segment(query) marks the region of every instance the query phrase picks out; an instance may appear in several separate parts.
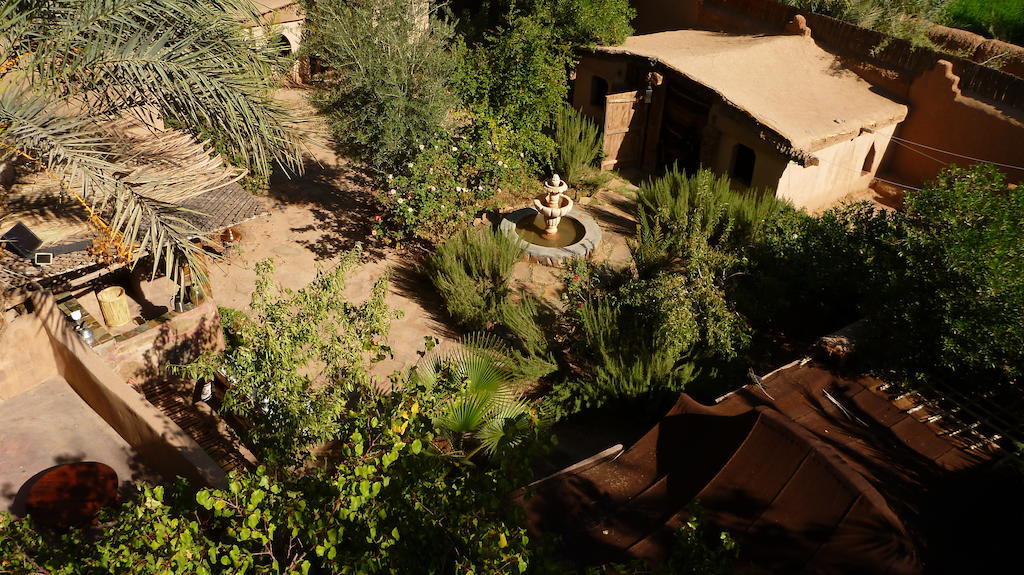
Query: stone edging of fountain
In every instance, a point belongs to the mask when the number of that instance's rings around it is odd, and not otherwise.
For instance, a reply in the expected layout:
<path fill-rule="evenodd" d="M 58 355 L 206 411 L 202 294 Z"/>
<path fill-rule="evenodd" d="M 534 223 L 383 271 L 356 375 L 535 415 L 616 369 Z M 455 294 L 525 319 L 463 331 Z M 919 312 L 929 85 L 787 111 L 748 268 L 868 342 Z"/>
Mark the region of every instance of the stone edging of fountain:
<path fill-rule="evenodd" d="M 583 237 L 576 243 L 563 247 L 548 247 L 532 244 L 523 240 L 519 240 L 526 248 L 526 259 L 547 265 L 560 267 L 565 259 L 584 257 L 597 248 L 600 243 L 602 232 L 600 227 L 594 219 L 579 208 L 563 217 L 574 219 L 584 227 Z M 499 230 L 514 237 L 519 238 L 516 229 L 516 224 L 524 218 L 537 216 L 538 211 L 531 207 L 525 207 L 505 215 L 499 224 Z"/>

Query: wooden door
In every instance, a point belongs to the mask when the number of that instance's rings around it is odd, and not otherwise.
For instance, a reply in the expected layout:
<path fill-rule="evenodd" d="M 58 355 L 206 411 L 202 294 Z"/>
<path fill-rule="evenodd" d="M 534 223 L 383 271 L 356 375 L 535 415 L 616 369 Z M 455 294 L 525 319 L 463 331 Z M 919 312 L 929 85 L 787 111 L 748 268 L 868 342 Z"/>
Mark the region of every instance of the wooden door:
<path fill-rule="evenodd" d="M 606 95 L 604 125 L 604 157 L 600 167 L 605 170 L 639 166 L 642 159 L 644 128 L 644 120 L 643 105 L 639 91 L 629 91 Z"/>

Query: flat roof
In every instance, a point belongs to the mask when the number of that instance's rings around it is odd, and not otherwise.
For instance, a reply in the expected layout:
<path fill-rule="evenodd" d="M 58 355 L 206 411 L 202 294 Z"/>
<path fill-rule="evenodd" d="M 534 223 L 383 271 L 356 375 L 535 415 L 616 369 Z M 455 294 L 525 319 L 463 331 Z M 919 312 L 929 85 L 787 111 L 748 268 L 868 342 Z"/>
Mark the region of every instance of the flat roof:
<path fill-rule="evenodd" d="M 287 23 L 304 19 L 305 15 L 300 3 L 296 0 L 258 0 L 253 3 L 267 24 Z"/>
<path fill-rule="evenodd" d="M 748 114 L 789 141 L 796 150 L 813 152 L 840 140 L 856 136 L 864 128 L 892 125 L 906 118 L 907 107 L 883 95 L 855 73 L 843 67 L 834 55 L 822 49 L 812 39 L 794 35 L 737 35 L 698 30 L 680 30 L 629 37 L 621 46 L 596 48 L 601 53 L 626 54 L 653 59 L 716 92 L 730 105 Z"/>
<path fill-rule="evenodd" d="M 0 403 L 0 473 L 0 511 L 22 512 L 23 497 L 18 497 L 19 492 L 28 480 L 40 472 L 60 464 L 84 461 L 102 462 L 114 469 L 124 493 L 130 493 L 129 485 L 140 480 L 154 480 L 160 478 L 145 468 L 138 455 L 71 387 L 61 376 L 54 376 L 35 387 Z"/>

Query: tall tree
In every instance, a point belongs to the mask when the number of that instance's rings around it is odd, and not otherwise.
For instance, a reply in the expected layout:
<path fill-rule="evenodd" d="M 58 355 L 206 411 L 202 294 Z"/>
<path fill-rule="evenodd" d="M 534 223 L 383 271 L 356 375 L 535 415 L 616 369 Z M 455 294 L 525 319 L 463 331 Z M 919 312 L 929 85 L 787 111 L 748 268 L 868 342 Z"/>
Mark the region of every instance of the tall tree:
<path fill-rule="evenodd" d="M 64 191 L 80 203 L 107 240 L 107 257 L 128 264 L 147 251 L 178 281 L 184 264 L 198 271 L 198 249 L 189 241 L 200 234 L 173 203 L 177 199 L 215 188 L 240 177 L 245 169 L 265 178 L 274 163 L 294 172 L 301 169 L 300 136 L 286 110 L 270 94 L 284 64 L 274 48 L 245 27 L 256 24 L 258 15 L 250 0 L 0 0 L 0 154 L 20 157 L 51 175 Z M 212 153 L 208 141 L 227 151 L 240 166 L 229 166 Z M 164 122 L 179 127 L 181 131 L 164 130 Z"/>

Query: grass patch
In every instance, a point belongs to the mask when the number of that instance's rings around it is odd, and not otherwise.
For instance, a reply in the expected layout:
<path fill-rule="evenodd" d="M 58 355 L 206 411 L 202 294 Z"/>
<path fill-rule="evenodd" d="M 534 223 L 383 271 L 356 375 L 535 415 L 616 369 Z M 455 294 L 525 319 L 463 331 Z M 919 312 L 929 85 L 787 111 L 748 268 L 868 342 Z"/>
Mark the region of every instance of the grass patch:
<path fill-rule="evenodd" d="M 952 0 L 946 8 L 944 24 L 953 27 L 964 29 L 983 35 L 1016 44 L 1024 44 L 1024 0 Z"/>

